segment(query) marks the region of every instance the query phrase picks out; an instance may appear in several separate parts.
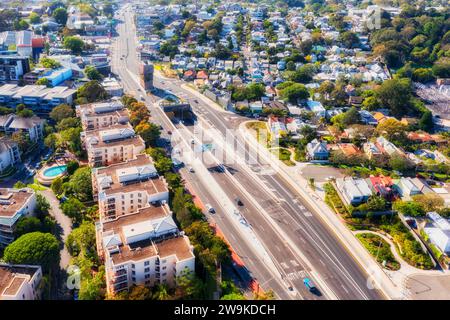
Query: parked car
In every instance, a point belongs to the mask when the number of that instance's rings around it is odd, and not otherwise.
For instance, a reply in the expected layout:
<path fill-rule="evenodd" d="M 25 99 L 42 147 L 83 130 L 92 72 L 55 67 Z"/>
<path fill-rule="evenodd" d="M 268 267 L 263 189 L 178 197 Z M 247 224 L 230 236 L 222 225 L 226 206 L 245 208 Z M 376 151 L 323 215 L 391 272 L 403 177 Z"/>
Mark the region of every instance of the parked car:
<path fill-rule="evenodd" d="M 191 173 L 195 173 L 195 171 L 193 167 L 189 167 L 189 172 Z"/>

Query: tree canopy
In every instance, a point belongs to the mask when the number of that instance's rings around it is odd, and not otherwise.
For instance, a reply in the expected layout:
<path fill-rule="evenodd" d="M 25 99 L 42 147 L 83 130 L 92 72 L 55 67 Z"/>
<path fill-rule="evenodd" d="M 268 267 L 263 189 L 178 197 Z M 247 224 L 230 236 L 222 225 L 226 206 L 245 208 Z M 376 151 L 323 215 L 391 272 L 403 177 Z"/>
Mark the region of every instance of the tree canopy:
<path fill-rule="evenodd" d="M 60 259 L 59 250 L 59 244 L 56 238 L 50 233 L 32 232 L 23 235 L 6 247 L 4 254 L 4 260 L 9 263 L 20 264 L 30 264 L 41 265 L 44 271 L 47 271 L 58 264 Z"/>

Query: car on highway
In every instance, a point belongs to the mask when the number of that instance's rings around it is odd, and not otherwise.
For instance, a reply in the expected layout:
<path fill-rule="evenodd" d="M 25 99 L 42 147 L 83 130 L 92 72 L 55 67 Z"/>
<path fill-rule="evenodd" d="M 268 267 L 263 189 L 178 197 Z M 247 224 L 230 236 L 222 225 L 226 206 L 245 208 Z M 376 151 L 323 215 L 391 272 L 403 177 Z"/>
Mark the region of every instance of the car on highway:
<path fill-rule="evenodd" d="M 172 135 L 172 131 L 168 130 L 167 133 L 168 135 Z"/>
<path fill-rule="evenodd" d="M 312 281 L 312 280 L 306 277 L 306 278 L 303 279 L 303 283 L 308 290 L 312 293 L 318 296 L 321 296 L 321 294 L 317 287 L 315 285 Z"/>
<path fill-rule="evenodd" d="M 210 204 L 206 204 L 205 206 L 208 212 L 212 214 L 216 213 L 215 212 L 215 210 Z"/>
<path fill-rule="evenodd" d="M 195 144 L 196 143 L 194 139 L 191 139 L 190 143 L 193 144 Z"/>
<path fill-rule="evenodd" d="M 194 101 L 197 105 L 199 102 L 196 98 Z"/>
<path fill-rule="evenodd" d="M 239 197 L 236 197 L 235 199 L 235 203 L 236 202 L 238 206 L 243 206 L 243 203 Z"/>

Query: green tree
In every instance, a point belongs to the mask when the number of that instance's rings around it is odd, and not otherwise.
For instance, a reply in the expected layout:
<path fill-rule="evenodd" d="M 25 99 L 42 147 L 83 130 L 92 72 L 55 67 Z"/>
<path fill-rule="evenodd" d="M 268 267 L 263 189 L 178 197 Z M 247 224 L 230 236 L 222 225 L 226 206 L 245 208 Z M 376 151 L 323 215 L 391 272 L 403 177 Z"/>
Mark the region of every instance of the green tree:
<path fill-rule="evenodd" d="M 71 194 L 79 200 L 85 202 L 83 201 L 88 201 L 92 200 L 92 190 L 91 169 L 88 167 L 81 167 L 76 170 L 71 177 L 68 183 L 69 190 Z"/>
<path fill-rule="evenodd" d="M 30 27 L 27 21 L 23 19 L 21 19 L 14 22 L 14 29 L 19 31 L 20 30 L 26 30 Z"/>
<path fill-rule="evenodd" d="M 77 55 L 82 53 L 84 47 L 84 43 L 82 39 L 76 36 L 68 36 L 64 38 L 63 44 L 65 48 L 71 50 L 73 54 Z"/>
<path fill-rule="evenodd" d="M 51 207 L 49 202 L 48 201 L 43 195 L 38 193 L 37 195 L 36 193 L 36 203 L 35 212 L 37 216 L 43 218 L 41 217 L 47 216 Z"/>
<path fill-rule="evenodd" d="M 33 12 L 32 12 L 29 17 L 29 20 L 31 24 L 39 24 L 41 22 L 41 18 L 40 17 L 37 13 Z"/>
<path fill-rule="evenodd" d="M 407 159 L 399 155 L 394 154 L 389 160 L 389 164 L 392 169 L 400 172 L 404 172 L 409 170 L 413 167 L 412 166 L 411 162 Z"/>
<path fill-rule="evenodd" d="M 64 191 L 63 184 L 63 179 L 60 177 L 58 177 L 52 181 L 51 186 L 52 191 L 57 195 L 62 195 Z"/>
<path fill-rule="evenodd" d="M 40 64 L 45 68 L 56 69 L 62 66 L 61 65 L 58 61 L 57 61 L 53 59 L 46 57 L 42 57 L 40 60 Z"/>
<path fill-rule="evenodd" d="M 74 160 L 72 160 L 67 163 L 67 172 L 70 176 L 71 175 L 79 168 L 79 164 L 78 161 Z"/>
<path fill-rule="evenodd" d="M 90 258 L 90 260 L 96 259 L 96 233 L 94 224 L 90 222 L 85 221 L 77 228 L 73 229 L 71 233 L 67 237 L 65 244 L 69 252 L 73 256 L 77 256 L 82 253 L 85 257 Z"/>
<path fill-rule="evenodd" d="M 59 132 L 72 128 L 81 128 L 81 123 L 80 118 L 76 117 L 68 117 L 70 118 L 65 118 L 60 121 L 59 122 L 56 127 Z"/>
<path fill-rule="evenodd" d="M 142 138 L 145 142 L 147 146 L 154 146 L 157 140 L 159 139 L 160 135 L 160 130 L 159 126 L 153 123 L 145 122 L 143 121 L 135 127 L 136 133 L 142 137 Z"/>
<path fill-rule="evenodd" d="M 309 93 L 307 88 L 303 85 L 298 83 L 293 83 L 287 87 L 283 87 L 279 92 L 281 98 L 288 101 L 292 103 L 296 103 L 298 99 L 302 99 L 300 100 L 306 99 L 309 97 Z"/>
<path fill-rule="evenodd" d="M 58 139 L 56 135 L 57 134 L 51 133 L 44 139 L 44 144 L 49 148 L 54 150 L 56 148 L 58 141 Z"/>
<path fill-rule="evenodd" d="M 3 258 L 6 262 L 16 264 L 26 264 L 41 265 L 45 272 L 58 265 L 60 259 L 59 250 L 59 244 L 57 239 L 52 234 L 37 232 L 31 232 L 23 235 L 6 247 Z"/>
<path fill-rule="evenodd" d="M 82 222 L 83 218 L 83 213 L 85 212 L 86 208 L 84 204 L 77 199 L 72 197 L 67 200 L 61 204 L 61 208 L 64 214 L 70 218 L 71 218 L 74 223 L 78 223 Z"/>
<path fill-rule="evenodd" d="M 386 80 L 376 91 L 376 96 L 383 106 L 388 107 L 391 111 L 393 115 L 398 117 L 402 116 L 408 112 L 411 106 L 411 102 L 412 92 L 411 87 L 410 80 L 406 78 L 402 79 L 398 79 Z"/>
<path fill-rule="evenodd" d="M 85 67 L 84 71 L 89 80 L 93 80 L 102 81 L 104 77 L 103 76 L 94 66 L 89 65 Z"/>
<path fill-rule="evenodd" d="M 21 189 L 27 187 L 27 185 L 21 181 L 17 181 L 14 185 L 13 187 L 16 189 Z"/>
<path fill-rule="evenodd" d="M 66 118 L 73 117 L 75 116 L 75 113 L 72 107 L 66 104 L 61 104 L 53 108 L 49 115 L 51 119 L 52 119 L 57 123 Z"/>
<path fill-rule="evenodd" d="M 79 88 L 77 92 L 77 102 L 80 102 L 81 104 L 86 103 L 90 103 L 107 99 L 108 95 L 104 88 L 98 81 L 94 80 L 88 82 Z"/>
<path fill-rule="evenodd" d="M 425 215 L 426 211 L 421 203 L 414 201 L 404 201 L 398 200 L 393 203 L 393 209 L 402 213 L 403 215 L 416 217 L 423 216 Z"/>
<path fill-rule="evenodd" d="M 349 48 L 353 48 L 359 45 L 360 41 L 359 42 L 359 37 L 354 33 L 350 31 L 346 31 L 339 34 L 339 41 L 341 41 L 344 45 L 345 47 Z"/>
<path fill-rule="evenodd" d="M 98 273 L 97 273 L 92 277 L 83 277 L 80 287 L 79 294 L 79 300 L 103 300 L 105 296 L 105 276 L 104 267 L 101 267 Z"/>
<path fill-rule="evenodd" d="M 433 121 L 433 117 L 431 111 L 425 111 L 419 121 L 419 128 L 422 130 L 429 132 L 433 129 L 434 126 Z"/>
<path fill-rule="evenodd" d="M 41 222 L 38 218 L 34 217 L 22 217 L 17 221 L 14 232 L 16 237 L 19 237 L 25 234 L 38 231 L 42 231 L 41 229 L 42 227 Z"/>
<path fill-rule="evenodd" d="M 54 10 L 52 14 L 53 17 L 57 23 L 63 25 L 61 26 L 65 26 L 67 21 L 68 16 L 67 11 L 65 8 L 58 8 Z"/>
<path fill-rule="evenodd" d="M 35 85 L 43 85 L 47 87 L 51 87 L 51 84 L 48 78 L 44 77 L 40 78 L 35 82 Z"/>

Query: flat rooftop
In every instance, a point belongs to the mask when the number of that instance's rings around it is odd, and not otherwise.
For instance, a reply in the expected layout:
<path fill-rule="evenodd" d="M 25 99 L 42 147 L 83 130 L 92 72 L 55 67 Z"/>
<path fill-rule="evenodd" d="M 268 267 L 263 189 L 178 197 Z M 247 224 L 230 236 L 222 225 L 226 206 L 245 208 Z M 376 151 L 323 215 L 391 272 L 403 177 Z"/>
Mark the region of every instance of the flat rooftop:
<path fill-rule="evenodd" d="M 22 285 L 24 283 L 33 277 L 35 273 L 39 270 L 39 266 L 18 266 L 12 265 L 0 264 L 0 297 L 3 295 L 15 295 Z"/>
<path fill-rule="evenodd" d="M 25 189 L 16 189 L 0 188 L 0 217 L 4 217 L 9 218 L 15 215 L 23 206 L 33 195 L 34 193 Z"/>

